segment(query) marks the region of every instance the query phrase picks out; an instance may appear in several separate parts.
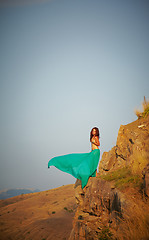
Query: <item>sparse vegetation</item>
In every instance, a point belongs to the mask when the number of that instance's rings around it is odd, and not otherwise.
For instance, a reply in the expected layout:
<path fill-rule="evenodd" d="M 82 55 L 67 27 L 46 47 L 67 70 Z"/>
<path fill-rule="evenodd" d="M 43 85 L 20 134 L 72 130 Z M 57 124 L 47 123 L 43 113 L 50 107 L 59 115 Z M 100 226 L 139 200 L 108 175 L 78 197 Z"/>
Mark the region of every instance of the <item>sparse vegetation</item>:
<path fill-rule="evenodd" d="M 144 100 L 142 104 L 142 111 L 141 111 L 137 109 L 135 110 L 135 114 L 136 114 L 138 118 L 143 118 L 148 116 L 149 114 L 149 101 L 145 99 L 147 98 L 144 97 Z"/>
<path fill-rule="evenodd" d="M 104 227 L 99 234 L 98 239 L 101 240 L 112 240 L 115 238 L 111 237 L 114 235 L 110 232 L 109 228 L 105 227 Z"/>
<path fill-rule="evenodd" d="M 142 184 L 142 180 L 140 176 L 138 175 L 136 175 L 132 174 L 131 170 L 127 167 L 123 167 L 125 168 L 118 169 L 112 172 L 107 173 L 106 175 L 102 175 L 101 178 L 108 181 L 113 181 L 115 185 L 115 187 L 122 189 L 126 188 L 126 187 L 130 186 L 131 183 L 132 187 L 134 187 L 141 188 Z"/>
<path fill-rule="evenodd" d="M 64 207 L 64 211 L 65 210 L 71 213 L 72 212 L 74 211 L 71 209 L 66 208 L 68 207 Z"/>

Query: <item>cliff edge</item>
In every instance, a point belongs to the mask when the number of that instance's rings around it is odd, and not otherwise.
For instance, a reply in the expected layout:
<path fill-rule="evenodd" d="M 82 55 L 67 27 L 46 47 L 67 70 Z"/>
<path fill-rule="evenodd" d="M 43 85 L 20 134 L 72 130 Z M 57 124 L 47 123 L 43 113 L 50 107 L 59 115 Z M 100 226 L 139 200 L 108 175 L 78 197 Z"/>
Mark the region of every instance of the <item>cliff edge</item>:
<path fill-rule="evenodd" d="M 149 208 L 148 204 L 149 194 L 149 115 L 147 117 L 139 119 L 127 125 L 121 125 L 118 134 L 116 145 L 108 152 L 103 153 L 99 166 L 99 172 L 96 178 L 90 178 L 86 187 L 82 191 L 80 185 L 76 185 L 76 192 L 75 194 L 78 205 L 73 222 L 73 229 L 69 238 L 69 240 L 92 240 L 96 239 L 105 240 L 111 239 L 130 240 L 145 240 L 149 239 Z"/>

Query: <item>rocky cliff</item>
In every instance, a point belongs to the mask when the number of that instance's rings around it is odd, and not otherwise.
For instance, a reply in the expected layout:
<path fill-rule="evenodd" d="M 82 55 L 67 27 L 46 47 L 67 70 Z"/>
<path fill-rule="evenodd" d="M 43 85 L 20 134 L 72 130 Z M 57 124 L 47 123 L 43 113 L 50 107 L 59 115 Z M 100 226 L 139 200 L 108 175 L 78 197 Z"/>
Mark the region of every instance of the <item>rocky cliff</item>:
<path fill-rule="evenodd" d="M 116 145 L 108 152 L 103 153 L 99 166 L 99 172 L 96 178 L 90 178 L 87 185 L 83 191 L 80 184 L 76 185 L 76 198 L 78 205 L 73 224 L 73 228 L 69 240 L 73 240 L 116 239 L 145 240 L 149 239 L 149 209 L 148 205 L 149 189 L 149 115 L 148 117 L 139 119 L 127 125 L 121 125 L 118 134 Z"/>

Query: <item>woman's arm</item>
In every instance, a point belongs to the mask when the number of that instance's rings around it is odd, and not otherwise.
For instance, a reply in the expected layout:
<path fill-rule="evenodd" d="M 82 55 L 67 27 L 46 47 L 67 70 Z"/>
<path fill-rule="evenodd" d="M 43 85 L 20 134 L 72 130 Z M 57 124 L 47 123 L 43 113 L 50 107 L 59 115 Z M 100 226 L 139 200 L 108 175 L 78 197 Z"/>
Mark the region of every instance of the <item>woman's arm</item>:
<path fill-rule="evenodd" d="M 93 136 L 91 142 L 92 143 L 96 145 L 96 146 L 100 146 L 99 137 L 97 136 Z"/>

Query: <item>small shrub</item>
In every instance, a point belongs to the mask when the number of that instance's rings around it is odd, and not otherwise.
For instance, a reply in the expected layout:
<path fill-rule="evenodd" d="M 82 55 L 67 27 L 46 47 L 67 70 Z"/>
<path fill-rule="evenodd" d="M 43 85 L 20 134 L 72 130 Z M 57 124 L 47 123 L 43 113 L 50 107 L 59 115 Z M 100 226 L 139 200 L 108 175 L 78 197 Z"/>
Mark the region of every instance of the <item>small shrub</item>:
<path fill-rule="evenodd" d="M 67 211 L 71 212 L 70 213 L 74 211 L 71 209 Z"/>
<path fill-rule="evenodd" d="M 52 214 L 55 214 L 57 212 L 53 211 L 52 210 Z"/>
<path fill-rule="evenodd" d="M 137 109 L 135 110 L 135 114 L 136 114 L 138 118 L 143 118 L 148 116 L 149 114 L 149 101 L 145 99 L 147 98 L 144 97 L 144 100 L 142 104 L 142 111 L 141 111 Z"/>
<path fill-rule="evenodd" d="M 105 227 L 104 227 L 99 234 L 98 239 L 101 240 L 113 240 L 113 236 L 112 238 L 113 234 L 110 232 L 109 228 Z"/>
<path fill-rule="evenodd" d="M 71 209 L 66 208 L 68 207 L 64 207 L 64 211 L 65 210 L 71 213 L 72 212 L 74 211 Z"/>

